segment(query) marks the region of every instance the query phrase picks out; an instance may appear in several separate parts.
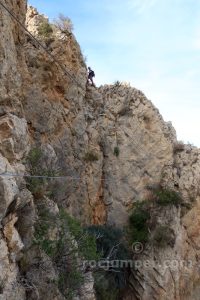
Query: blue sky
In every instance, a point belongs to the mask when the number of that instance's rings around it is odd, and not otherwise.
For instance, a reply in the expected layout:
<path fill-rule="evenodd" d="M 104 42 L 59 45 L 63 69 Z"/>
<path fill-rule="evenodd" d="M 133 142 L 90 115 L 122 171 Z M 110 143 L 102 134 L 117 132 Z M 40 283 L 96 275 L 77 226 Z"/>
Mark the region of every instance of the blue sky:
<path fill-rule="evenodd" d="M 87 62 L 95 71 L 95 80 L 97 84 L 112 83 L 117 80 L 130 82 L 132 86 L 142 90 L 145 94 L 158 108 L 166 121 L 172 121 L 178 135 L 178 139 L 200 146 L 200 138 L 199 134 L 200 124 L 200 0 L 92 0 L 29 0 L 29 3 L 53 20 L 60 12 L 69 17 L 74 25 L 74 32 L 85 56 L 87 57 Z"/>

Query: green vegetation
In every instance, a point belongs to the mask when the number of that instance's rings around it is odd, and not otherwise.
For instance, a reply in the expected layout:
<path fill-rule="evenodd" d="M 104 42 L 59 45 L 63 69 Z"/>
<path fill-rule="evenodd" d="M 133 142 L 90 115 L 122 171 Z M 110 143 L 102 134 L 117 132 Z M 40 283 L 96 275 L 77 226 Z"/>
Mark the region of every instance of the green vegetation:
<path fill-rule="evenodd" d="M 168 226 L 162 226 L 158 225 L 157 219 L 162 208 L 168 206 L 178 206 L 182 205 L 182 199 L 179 193 L 169 189 L 165 189 L 158 186 L 151 188 L 152 193 L 151 199 L 145 200 L 136 204 L 129 218 L 128 232 L 130 243 L 140 242 L 144 244 L 148 242 L 152 242 L 154 246 L 163 247 L 168 245 L 173 246 L 174 240 L 174 234 L 172 229 Z"/>
<path fill-rule="evenodd" d="M 41 207 L 39 213 L 39 219 L 35 227 L 35 242 L 47 255 L 51 257 L 55 257 L 59 252 L 63 252 L 67 244 L 71 249 L 70 253 L 78 252 L 81 257 L 88 260 L 96 260 L 100 257 L 97 253 L 95 237 L 91 235 L 81 227 L 80 223 L 63 210 L 60 211 L 57 217 L 49 212 L 47 209 Z M 50 239 L 50 232 L 57 230 L 57 235 L 56 239 Z M 77 245 L 73 245 L 75 240 Z"/>
<path fill-rule="evenodd" d="M 36 199 L 37 211 L 38 218 L 35 224 L 34 239 L 33 246 L 45 253 L 50 259 L 57 273 L 57 279 L 53 281 L 57 286 L 62 294 L 67 299 L 72 299 L 83 282 L 83 274 L 80 265 L 80 261 L 86 260 L 91 261 L 97 261 L 105 259 L 112 260 L 129 259 L 129 253 L 128 247 L 125 242 L 124 233 L 120 230 L 111 226 L 91 226 L 87 228 L 83 228 L 79 222 L 62 209 L 56 215 L 49 207 L 45 195 L 52 197 L 56 194 L 55 191 L 60 190 L 58 181 L 51 182 L 51 179 L 34 177 L 27 179 L 27 184 Z M 116 299 L 120 293 L 121 289 L 125 286 L 127 267 L 117 269 L 111 265 L 108 266 L 109 272 L 100 268 L 95 270 L 95 287 L 97 290 L 98 299 Z M 50 162 L 45 156 L 44 151 L 39 147 L 35 147 L 30 151 L 26 161 L 27 167 L 31 175 L 48 176 L 60 176 L 59 171 L 54 162 Z M 98 160 L 98 155 L 90 151 L 86 153 L 85 157 L 86 161 L 94 161 Z M 103 275 L 103 281 L 99 281 L 99 277 Z M 21 265 L 29 263 L 22 260 Z M 107 283 L 102 285 L 102 282 Z"/>
<path fill-rule="evenodd" d="M 102 225 L 93 225 L 86 228 L 87 232 L 96 238 L 97 252 L 99 253 L 100 257 L 108 257 L 110 254 L 110 259 L 127 259 L 129 255 L 125 241 L 124 236 L 124 232 L 118 228 L 112 227 L 114 226 Z"/>
<path fill-rule="evenodd" d="M 150 214 L 147 209 L 144 202 L 140 203 L 138 203 L 132 213 L 129 218 L 129 232 L 130 238 L 132 243 L 137 242 L 139 242 L 144 243 L 148 241 L 148 234 L 149 236 L 148 227 L 148 222 L 150 219 Z"/>
<path fill-rule="evenodd" d="M 60 219 L 62 222 L 62 228 L 68 228 L 69 233 L 70 232 L 71 236 L 73 236 L 77 242 L 79 254 L 81 257 L 87 260 L 98 260 L 99 256 L 97 252 L 96 241 L 96 240 L 95 236 L 91 235 L 88 231 L 82 228 L 80 222 L 72 217 L 66 212 L 63 210 L 61 210 L 59 215 Z"/>
<path fill-rule="evenodd" d="M 26 181 L 28 189 L 31 191 L 35 198 L 41 198 L 45 195 L 51 194 L 52 193 L 50 181 L 46 178 L 42 177 L 43 176 L 52 177 L 61 175 L 58 169 L 53 162 L 47 162 L 45 155 L 41 148 L 34 148 L 32 149 L 31 149 L 27 157 L 26 161 L 27 167 L 31 176 L 36 176 L 34 177 L 27 177 Z"/>
<path fill-rule="evenodd" d="M 128 271 L 127 268 L 118 268 L 110 263 L 109 265 L 109 261 L 111 262 L 114 260 L 126 260 L 130 259 L 130 255 L 128 247 L 124 237 L 124 232 L 121 230 L 112 226 L 103 225 L 103 226 L 98 225 L 94 225 L 87 228 L 87 231 L 96 238 L 97 251 L 102 259 L 107 261 L 106 266 L 107 270 L 98 270 L 94 273 L 95 277 L 95 286 L 96 295 L 98 300 L 111 299 L 118 299 L 121 291 L 126 285 L 126 279 Z"/>
<path fill-rule="evenodd" d="M 48 22 L 49 21 L 45 20 L 39 25 L 38 29 L 38 33 L 41 37 L 48 38 L 52 35 L 53 31 L 52 27 L 51 26 Z"/>
<path fill-rule="evenodd" d="M 151 187 L 153 196 L 148 200 L 136 204 L 129 218 L 128 235 L 125 235 L 123 231 L 111 226 L 103 226 L 95 225 L 83 228 L 79 221 L 70 216 L 66 211 L 61 208 L 56 215 L 47 205 L 44 195 L 55 197 L 57 190 L 61 191 L 58 181 L 51 185 L 49 179 L 34 177 L 27 179 L 27 185 L 37 200 L 40 196 L 40 201 L 36 201 L 38 213 L 38 219 L 35 224 L 34 241 L 34 246 L 42 251 L 49 257 L 55 268 L 58 274 L 56 284 L 63 296 L 67 299 L 72 299 L 83 282 L 83 275 L 80 266 L 80 261 L 86 260 L 91 261 L 97 261 L 106 259 L 108 270 L 100 269 L 95 269 L 95 287 L 98 300 L 111 299 L 118 299 L 122 290 L 126 285 L 126 280 L 128 272 L 128 267 L 120 268 L 112 265 L 111 260 L 128 260 L 130 256 L 129 250 L 132 243 L 136 242 L 140 242 L 144 244 L 148 242 L 157 247 L 162 247 L 173 246 L 175 239 L 173 230 L 168 226 L 158 224 L 158 218 L 159 212 L 166 208 L 166 206 L 178 206 L 182 204 L 181 196 L 173 190 L 161 188 L 160 186 Z M 59 170 L 54 163 L 45 159 L 45 153 L 39 148 L 33 148 L 29 153 L 26 162 L 31 175 L 48 176 L 59 176 Z M 97 161 L 98 157 L 96 153 L 90 151 L 85 154 L 85 160 L 89 162 Z M 120 149 L 116 146 L 113 153 L 118 157 Z"/>
<path fill-rule="evenodd" d="M 119 299 L 120 290 L 118 286 L 116 284 L 116 279 L 114 275 L 109 272 L 105 271 L 103 273 L 103 271 L 100 273 L 95 273 L 94 276 L 95 281 L 94 286 L 96 293 L 97 300 L 114 300 Z"/>
<path fill-rule="evenodd" d="M 78 271 L 77 266 L 77 265 L 72 264 L 69 266 L 68 264 L 68 268 L 66 272 L 62 273 L 59 277 L 58 282 L 57 280 L 57 285 L 59 289 L 63 295 L 66 299 L 67 300 L 72 300 L 74 297 L 75 291 L 80 287 L 83 282 L 83 277 L 80 271 Z"/>
<path fill-rule="evenodd" d="M 119 156 L 120 152 L 119 148 L 120 147 L 116 146 L 114 148 L 114 154 L 117 158 Z"/>
<path fill-rule="evenodd" d="M 99 159 L 97 154 L 91 151 L 90 151 L 86 153 L 84 159 L 86 162 L 91 162 L 98 161 L 98 159 Z"/>
<path fill-rule="evenodd" d="M 42 156 L 42 150 L 39 148 L 34 148 L 32 149 L 31 149 L 28 155 L 27 159 L 29 163 L 30 168 L 31 166 L 31 171 L 37 170 L 38 166 L 38 162 L 39 162 Z"/>
<path fill-rule="evenodd" d="M 156 197 L 156 203 L 161 206 L 165 206 L 170 205 L 178 206 L 182 203 L 182 199 L 180 195 L 180 194 L 175 191 L 168 189 L 159 189 L 161 190 L 157 190 L 154 192 Z"/>
<path fill-rule="evenodd" d="M 40 175 L 41 177 L 43 174 L 41 168 L 42 152 L 40 148 L 34 148 L 30 150 L 30 151 L 27 158 L 27 163 L 30 174 L 32 176 Z M 29 189 L 32 193 L 35 196 L 41 197 L 44 193 L 45 195 L 45 182 L 44 178 L 32 177 L 28 177 L 27 180 L 27 184 Z"/>
<path fill-rule="evenodd" d="M 55 220 L 55 216 L 50 213 L 49 212 L 45 207 L 40 207 L 38 214 L 39 219 L 35 226 L 34 243 L 34 244 L 39 245 L 40 248 L 50 257 L 54 257 L 56 253 L 57 249 L 57 240 L 51 239 L 50 240 L 49 234 L 51 230 L 55 229 L 56 225 Z"/>
<path fill-rule="evenodd" d="M 89 260 L 95 260 L 99 259 L 99 255 L 97 253 L 96 242 L 95 237 L 91 235 L 81 227 L 80 223 L 63 210 L 60 210 L 59 215 L 54 215 L 48 211 L 48 210 L 45 206 L 40 204 L 38 208 L 38 215 L 39 219 L 35 226 L 34 243 L 36 245 L 48 255 L 58 271 L 58 276 L 57 285 L 62 294 L 68 299 L 72 299 L 76 290 L 78 289 L 83 281 L 83 276 L 79 267 L 78 258 Z"/>

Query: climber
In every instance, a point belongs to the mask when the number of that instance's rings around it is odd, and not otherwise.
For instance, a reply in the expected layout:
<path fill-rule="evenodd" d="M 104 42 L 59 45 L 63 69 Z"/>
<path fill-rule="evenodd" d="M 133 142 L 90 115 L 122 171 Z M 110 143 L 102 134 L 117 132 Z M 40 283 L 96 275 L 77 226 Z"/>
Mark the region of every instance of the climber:
<path fill-rule="evenodd" d="M 90 80 L 91 84 L 92 82 L 92 86 L 96 86 L 95 85 L 93 81 L 93 77 L 95 77 L 95 74 L 93 70 L 89 67 L 88 68 L 88 84 Z"/>

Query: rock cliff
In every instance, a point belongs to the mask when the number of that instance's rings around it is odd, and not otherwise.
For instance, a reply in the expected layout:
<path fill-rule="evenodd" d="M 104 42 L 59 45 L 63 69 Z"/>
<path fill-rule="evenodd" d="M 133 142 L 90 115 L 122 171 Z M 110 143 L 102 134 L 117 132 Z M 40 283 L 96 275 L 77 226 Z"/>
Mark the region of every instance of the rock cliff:
<path fill-rule="evenodd" d="M 199 189 L 200 159 L 200 150 L 190 145 L 185 145 L 177 141 L 175 131 L 171 124 L 164 121 L 157 108 L 145 96 L 142 92 L 124 83 L 116 83 L 95 88 L 87 84 L 87 69 L 80 47 L 71 31 L 62 32 L 53 24 L 50 31 L 41 33 L 41 24 L 48 24 L 48 19 L 40 14 L 32 7 L 27 8 L 26 0 L 13 1 L 3 0 L 3 4 L 10 9 L 47 50 L 42 49 L 0 5 L 0 163 L 0 299 L 18 300 L 29 299 L 67 299 L 55 283 L 58 270 L 51 261 L 47 263 L 44 253 L 31 246 L 38 221 L 42 204 L 56 217 L 60 207 L 64 208 L 70 215 L 80 220 L 82 225 L 105 224 L 122 228 L 127 225 L 130 212 L 138 200 L 149 198 L 149 186 L 159 185 L 169 188 L 181 194 L 184 205 L 169 207 L 156 213 L 159 224 L 170 226 L 174 233 L 174 243 L 163 248 L 147 245 L 142 253 L 135 257 L 141 262 L 140 266 L 131 270 L 126 288 L 122 295 L 123 299 L 171 299 L 191 300 L 199 299 L 200 217 L 200 193 Z M 73 299 L 96 299 L 91 269 L 84 272 L 84 280 Z M 30 181 L 30 175 L 44 175 L 51 178 L 45 181 Z M 37 149 L 42 153 L 39 166 L 33 165 L 38 154 Z M 174 261 L 179 263 L 175 267 L 170 263 L 163 265 L 166 261 Z M 44 265 L 36 268 L 38 256 Z M 53 228 L 50 234 L 52 240 L 56 232 Z M 151 267 L 147 269 L 144 264 L 148 260 Z M 46 193 L 50 184 L 52 193 Z M 190 266 L 184 264 L 183 262 L 190 262 Z M 40 185 L 36 192 L 36 184 Z"/>

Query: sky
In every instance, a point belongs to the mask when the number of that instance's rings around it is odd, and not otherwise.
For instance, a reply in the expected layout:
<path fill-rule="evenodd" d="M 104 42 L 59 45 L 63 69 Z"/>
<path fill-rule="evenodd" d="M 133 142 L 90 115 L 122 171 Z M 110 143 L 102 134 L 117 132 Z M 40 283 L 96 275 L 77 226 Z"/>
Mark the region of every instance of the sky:
<path fill-rule="evenodd" d="M 141 90 L 156 106 L 166 121 L 171 121 L 176 130 L 178 139 L 196 146 L 200 147 L 200 137 L 199 133 L 200 127 L 200 0 L 55 0 L 29 0 L 29 4 L 37 8 L 39 12 L 49 17 L 51 22 L 61 13 L 70 18 L 74 26 L 74 33 L 87 60 L 87 64 L 96 72 L 95 81 L 96 85 L 111 84 L 118 80 L 128 82 L 134 87 Z"/>

